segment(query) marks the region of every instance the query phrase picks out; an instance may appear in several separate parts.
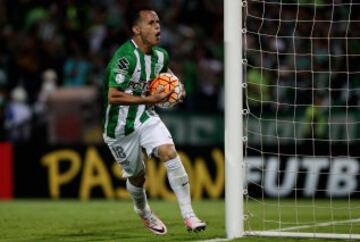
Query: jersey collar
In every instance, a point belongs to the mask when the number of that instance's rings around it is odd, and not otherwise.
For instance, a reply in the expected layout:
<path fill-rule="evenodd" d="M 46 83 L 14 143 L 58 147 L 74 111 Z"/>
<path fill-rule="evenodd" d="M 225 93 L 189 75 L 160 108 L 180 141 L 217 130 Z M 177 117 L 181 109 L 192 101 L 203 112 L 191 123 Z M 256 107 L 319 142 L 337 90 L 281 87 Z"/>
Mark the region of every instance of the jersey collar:
<path fill-rule="evenodd" d="M 134 45 L 137 50 L 138 48 L 138 46 L 132 38 L 131 41 L 133 45 Z"/>

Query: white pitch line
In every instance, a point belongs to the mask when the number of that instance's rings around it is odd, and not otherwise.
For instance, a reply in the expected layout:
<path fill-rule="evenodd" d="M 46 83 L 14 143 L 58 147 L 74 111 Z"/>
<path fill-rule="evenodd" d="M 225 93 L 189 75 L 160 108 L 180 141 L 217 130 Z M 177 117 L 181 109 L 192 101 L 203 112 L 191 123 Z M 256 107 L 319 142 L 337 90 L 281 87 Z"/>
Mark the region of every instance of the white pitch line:
<path fill-rule="evenodd" d="M 232 239 L 220 238 L 214 238 L 216 239 L 202 240 L 197 242 L 220 242 L 225 241 L 229 241 Z"/>
<path fill-rule="evenodd" d="M 323 227 L 340 224 L 343 224 L 356 222 L 360 222 L 360 218 L 356 218 L 358 219 L 343 220 L 330 222 L 326 222 L 314 224 L 308 225 L 297 226 L 282 228 L 283 229 L 270 230 L 268 231 L 281 232 L 286 231 L 290 231 L 302 229 L 305 229 L 313 227 Z"/>
<path fill-rule="evenodd" d="M 336 221 L 330 222 L 326 222 L 308 225 L 297 226 L 289 227 L 284 228 L 275 230 L 268 230 L 268 232 L 281 232 L 297 230 L 301 229 L 305 229 L 313 227 L 324 227 L 334 225 L 350 223 L 360 222 L 360 218 L 355 218 L 357 219 L 343 220 Z M 197 241 L 200 242 L 218 242 L 229 241 L 232 239 L 220 238 L 216 238 L 214 239 Z"/>

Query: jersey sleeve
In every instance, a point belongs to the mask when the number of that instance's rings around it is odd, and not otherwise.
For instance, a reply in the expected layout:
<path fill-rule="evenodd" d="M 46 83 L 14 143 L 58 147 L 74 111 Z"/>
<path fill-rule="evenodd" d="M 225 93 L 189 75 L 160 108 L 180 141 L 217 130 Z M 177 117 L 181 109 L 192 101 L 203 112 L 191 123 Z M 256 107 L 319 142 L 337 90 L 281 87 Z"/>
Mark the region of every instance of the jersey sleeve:
<path fill-rule="evenodd" d="M 130 55 L 124 55 L 118 54 L 120 55 L 115 56 L 108 67 L 109 85 L 109 87 L 116 88 L 122 91 L 124 91 L 127 87 L 130 81 L 134 71 L 136 63 L 134 57 Z"/>

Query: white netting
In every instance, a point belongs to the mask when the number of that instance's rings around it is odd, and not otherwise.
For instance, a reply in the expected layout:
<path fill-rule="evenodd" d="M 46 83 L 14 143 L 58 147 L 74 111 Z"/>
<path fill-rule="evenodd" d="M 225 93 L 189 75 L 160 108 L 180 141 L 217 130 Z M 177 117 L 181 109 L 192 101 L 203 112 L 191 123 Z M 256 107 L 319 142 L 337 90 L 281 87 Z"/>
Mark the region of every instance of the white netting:
<path fill-rule="evenodd" d="M 253 232 L 258 230 L 267 231 L 305 232 L 316 233 L 349 234 L 345 239 L 360 233 L 360 104 L 360 1 L 356 0 L 248 0 L 244 6 L 244 62 L 246 103 L 249 113 L 245 118 L 245 129 L 248 139 L 246 146 L 247 182 L 246 209 L 246 230 Z"/>

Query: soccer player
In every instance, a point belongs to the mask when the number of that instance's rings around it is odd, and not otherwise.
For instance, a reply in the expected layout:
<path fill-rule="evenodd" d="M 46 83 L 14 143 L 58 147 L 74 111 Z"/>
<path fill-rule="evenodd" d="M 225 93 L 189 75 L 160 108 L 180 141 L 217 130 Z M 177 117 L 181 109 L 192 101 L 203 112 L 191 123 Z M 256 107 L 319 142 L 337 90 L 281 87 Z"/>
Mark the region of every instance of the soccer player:
<path fill-rule="evenodd" d="M 144 187 L 145 177 L 145 167 L 142 153 L 143 149 L 148 157 L 153 155 L 165 164 L 170 185 L 176 196 L 185 225 L 189 231 L 200 231 L 206 229 L 206 224 L 197 217 L 192 209 L 188 176 L 174 146 L 173 140 L 168 130 L 156 113 L 147 107 L 163 101 L 170 93 L 160 92 L 150 96 L 146 94 L 148 82 L 158 74 L 164 72 L 170 72 L 168 65 L 169 61 L 168 53 L 163 49 L 157 46 L 160 40 L 160 22 L 157 13 L 150 9 L 142 9 L 135 12 L 131 17 L 129 23 L 132 33 L 132 38 L 123 44 L 115 53 L 107 66 L 104 95 L 106 107 L 104 117 L 104 129 L 103 138 L 116 160 L 123 167 L 123 176 L 127 178 L 126 187 L 133 201 L 135 211 L 143 221 L 146 228 L 152 232 L 161 235 L 166 234 L 167 229 L 164 223 L 150 209 Z"/>

